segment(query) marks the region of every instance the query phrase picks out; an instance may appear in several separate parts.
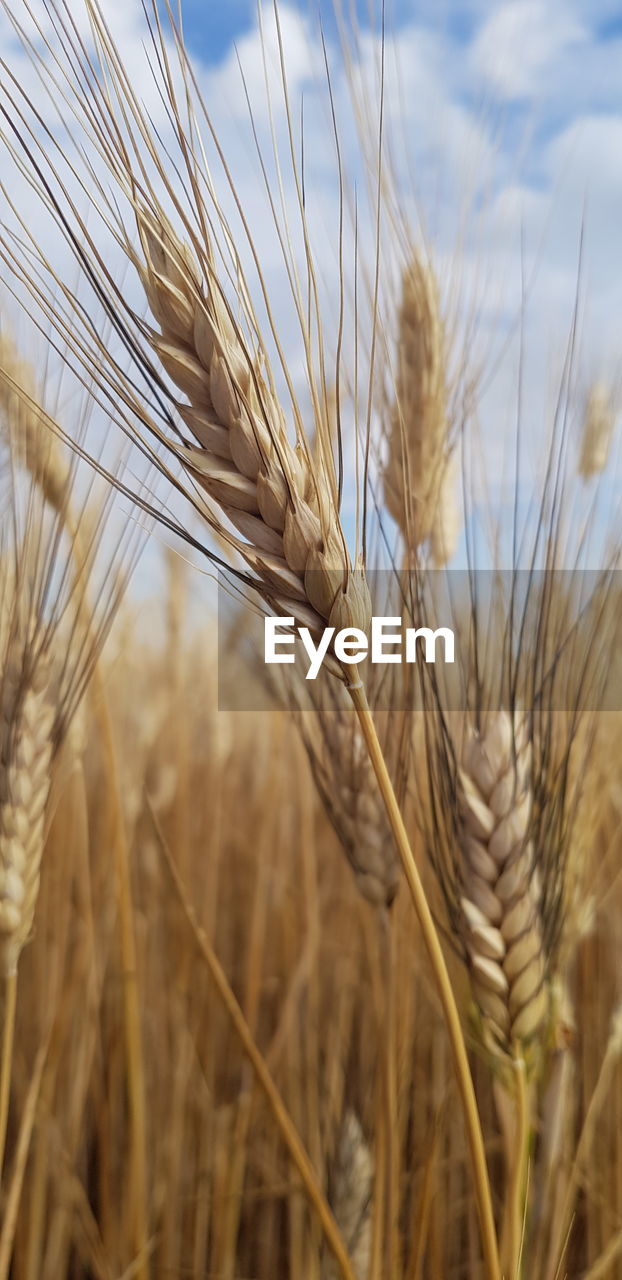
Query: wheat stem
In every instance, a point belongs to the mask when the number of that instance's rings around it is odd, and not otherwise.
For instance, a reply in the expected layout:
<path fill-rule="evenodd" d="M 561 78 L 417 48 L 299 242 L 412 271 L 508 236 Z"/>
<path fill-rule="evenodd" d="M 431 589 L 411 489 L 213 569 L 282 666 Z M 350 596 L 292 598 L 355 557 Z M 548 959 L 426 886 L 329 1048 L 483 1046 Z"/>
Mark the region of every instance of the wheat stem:
<path fill-rule="evenodd" d="M 134 1245 L 139 1261 L 137 1265 L 137 1280 L 148 1280 L 149 1272 L 147 1242 L 147 1207 L 145 1083 L 137 976 L 137 965 L 133 909 L 128 852 L 121 811 L 119 781 L 110 714 L 99 666 L 95 667 L 94 678 L 95 701 L 107 764 L 114 818 L 113 845 L 117 883 L 121 956 L 123 971 L 123 997 L 125 1036 L 127 1059 L 127 1083 L 131 1133 L 131 1190 L 133 1215 Z"/>
<path fill-rule="evenodd" d="M 508 1169 L 508 1191 L 505 1207 L 505 1219 L 502 1235 L 503 1245 L 502 1249 L 503 1273 L 510 1280 L 519 1280 L 523 1237 L 526 1179 L 529 1156 L 530 1129 L 529 1116 L 529 1095 L 525 1060 L 521 1055 L 513 1058 L 515 1123 L 510 1140 L 506 1141 L 506 1158 Z"/>
<path fill-rule="evenodd" d="M 491 1279 L 498 1280 L 501 1275 L 490 1187 L 480 1120 L 459 1014 L 438 935 L 383 756 L 364 688 L 356 685 L 349 690 L 361 726 L 401 860 L 435 978 L 449 1036 L 464 1114 L 473 1171 L 486 1274 Z"/>
<path fill-rule="evenodd" d="M 545 1280 L 552 1280 L 561 1274 L 572 1224 L 574 1204 L 585 1170 L 597 1122 L 609 1092 L 616 1064 L 619 1060 L 622 1041 L 622 1021 L 617 1013 L 612 1022 L 612 1027 L 598 1077 L 588 1105 L 576 1148 L 571 1175 L 558 1222 Z"/>
<path fill-rule="evenodd" d="M 5 979 L 5 1001 L 2 1040 L 2 1056 L 0 1072 L 0 1186 L 2 1182 L 2 1177 L 8 1120 L 11 1076 L 16 1007 L 17 981 L 17 971 L 8 974 Z"/>

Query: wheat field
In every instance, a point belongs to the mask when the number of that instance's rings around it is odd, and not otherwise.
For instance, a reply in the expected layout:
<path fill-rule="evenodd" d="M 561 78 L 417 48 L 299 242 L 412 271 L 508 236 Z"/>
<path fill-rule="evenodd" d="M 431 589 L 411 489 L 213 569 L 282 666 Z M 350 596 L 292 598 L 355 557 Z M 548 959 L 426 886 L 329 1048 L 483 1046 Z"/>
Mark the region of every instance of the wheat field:
<path fill-rule="evenodd" d="M 415 220 L 396 165 L 390 42 L 381 5 L 375 63 L 356 18 L 330 6 L 336 30 L 309 49 L 331 147 L 332 202 L 317 215 L 307 183 L 305 115 L 290 96 L 286 5 L 259 12 L 264 110 L 249 102 L 247 143 L 255 162 L 257 210 L 224 151 L 173 8 L 145 5 L 145 49 L 152 85 L 133 75 L 99 0 L 2 7 L 32 86 L 2 63 L 0 144 L 12 182 L 0 231 L 4 302 L 0 338 L 0 1280 L 184 1280 L 586 1280 L 622 1276 L 622 993 L 620 989 L 622 783 L 620 454 L 614 381 L 580 375 L 582 269 L 540 423 L 526 412 L 523 334 L 530 298 L 522 296 L 507 346 L 519 361 L 505 428 L 486 420 L 486 392 L 503 351 L 477 339 L 492 300 L 472 291 Z M 378 615 L 408 628 L 451 623 L 456 661 L 351 662 L 336 633 L 365 646 Z M 294 664 L 268 668 L 260 639 L 265 618 L 284 617 L 316 646 L 330 629 L 320 678 L 306 681 L 299 643 Z M 287 292 L 286 318 L 257 212 L 261 195 Z M 350 177 L 345 142 L 353 146 L 365 181 Z M 346 102 L 337 90 L 336 48 L 345 69 Z"/>

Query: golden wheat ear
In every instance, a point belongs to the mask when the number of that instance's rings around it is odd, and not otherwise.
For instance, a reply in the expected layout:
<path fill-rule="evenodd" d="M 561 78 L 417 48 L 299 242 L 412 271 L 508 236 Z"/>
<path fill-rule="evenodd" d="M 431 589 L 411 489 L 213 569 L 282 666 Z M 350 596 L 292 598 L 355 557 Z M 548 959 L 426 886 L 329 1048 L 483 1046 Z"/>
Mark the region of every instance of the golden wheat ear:
<path fill-rule="evenodd" d="M 184 397 L 175 407 L 195 438 L 195 446 L 171 445 L 187 473 L 196 480 L 230 525 L 243 536 L 233 544 L 255 575 L 253 583 L 269 603 L 319 632 L 327 626 L 368 628 L 372 608 L 363 575 L 352 571 L 333 493 L 322 465 L 314 465 L 310 451 L 293 449 L 286 432 L 284 414 L 270 385 L 261 377 L 255 360 L 233 323 L 214 279 L 201 282 L 201 269 L 167 223 L 137 207 L 136 214 L 145 260 L 138 265 L 160 333 L 152 336 L 154 350 Z"/>
<path fill-rule="evenodd" d="M 331 1181 L 330 1203 L 352 1260 L 353 1273 L 357 1280 L 367 1280 L 371 1256 L 373 1200 L 374 1160 L 356 1112 L 350 1109 L 345 1113 L 342 1123 Z M 334 1265 L 330 1261 L 322 1273 L 322 1280 L 338 1280 Z"/>
<path fill-rule="evenodd" d="M 616 415 L 611 391 L 601 383 L 596 383 L 591 387 L 586 399 L 582 427 L 578 468 L 580 476 L 587 480 L 605 470 L 609 457 L 616 420 Z"/>
<path fill-rule="evenodd" d="M 399 860 L 393 837 L 358 720 L 345 699 L 343 706 L 336 705 L 314 689 L 315 711 L 296 710 L 295 714 L 318 791 L 353 872 L 359 892 L 375 906 L 391 906 L 398 891 L 400 880 Z"/>
<path fill-rule="evenodd" d="M 539 876 L 531 832 L 532 810 L 532 756 L 526 719 L 501 711 L 489 715 L 480 731 L 468 729 L 463 747 L 459 772 L 459 817 L 458 840 L 462 857 L 462 932 L 475 1002 L 481 1017 L 484 1039 L 491 1051 L 509 1055 L 523 1050 L 541 1029 L 548 1012 L 547 978 L 541 912 Z"/>
<path fill-rule="evenodd" d="M 0 698 L 0 953 L 3 973 L 5 977 L 16 973 L 20 954 L 31 933 L 39 884 L 46 808 L 50 787 L 53 750 L 52 733 L 55 717 L 49 665 L 44 655 L 30 664 L 28 660 L 28 649 L 21 637 L 15 636 L 4 656 Z"/>
<path fill-rule="evenodd" d="M 387 438 L 388 453 L 384 473 L 384 496 L 386 507 L 396 522 L 412 558 L 436 528 L 437 546 L 439 531 L 437 513 L 447 458 L 449 427 L 447 400 L 446 341 L 441 315 L 437 281 L 430 267 L 415 253 L 403 270 L 401 307 L 399 311 L 394 403 Z"/>
<path fill-rule="evenodd" d="M 72 478 L 71 466 L 58 439 L 50 429 L 37 390 L 33 367 L 20 353 L 16 343 L 4 328 L 0 335 L 0 420 L 3 424 L 5 434 L 10 430 L 12 451 L 16 461 L 30 473 L 51 508 L 62 515 L 68 507 Z"/>

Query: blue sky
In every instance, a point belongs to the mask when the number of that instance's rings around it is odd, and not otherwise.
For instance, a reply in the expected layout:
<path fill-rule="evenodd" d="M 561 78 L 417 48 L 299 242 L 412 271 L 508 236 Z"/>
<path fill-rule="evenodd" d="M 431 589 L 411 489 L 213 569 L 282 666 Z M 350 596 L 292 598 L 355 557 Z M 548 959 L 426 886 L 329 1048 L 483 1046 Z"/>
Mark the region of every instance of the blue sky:
<path fill-rule="evenodd" d="M 460 325 L 477 311 L 477 333 L 469 354 L 483 371 L 477 405 L 494 478 L 511 477 L 518 380 L 518 338 L 521 314 L 527 372 L 523 404 L 526 437 L 538 445 L 553 414 L 576 296 L 581 232 L 584 226 L 579 356 L 576 362 L 573 412 L 580 418 L 582 403 L 594 381 L 607 385 L 618 408 L 621 388 L 622 240 L 622 20 L 618 0 L 394 0 L 387 7 L 392 74 L 387 80 L 386 127 L 394 146 L 398 203 L 412 246 L 426 245 L 441 284 L 446 316 L 460 337 Z M 305 404 L 305 370 L 282 257 L 261 179 L 237 63 L 236 45 L 252 98 L 259 141 L 271 151 L 255 0 L 181 0 L 185 32 L 206 106 L 244 206 L 252 210 L 252 231 L 292 378 Z M 305 103 L 305 200 L 321 278 L 322 304 L 328 321 L 337 314 L 337 184 L 317 37 L 317 0 L 279 0 L 294 118 Z M 339 55 L 334 24 L 326 21 L 331 73 L 350 191 L 356 193 L 360 240 L 371 263 L 370 219 L 364 214 L 365 166 L 352 116 L 349 79 Z M 156 125 L 165 131 L 168 123 L 145 62 L 146 31 L 141 0 L 102 0 L 133 83 L 139 86 Z M 377 112 L 378 33 L 364 23 L 370 0 L 358 0 L 363 37 L 353 72 L 367 109 Z M 389 319 L 395 319 L 405 247 L 388 229 L 383 275 Z M 270 22 L 271 0 L 265 0 L 266 32 L 277 137 L 287 163 L 287 146 L 279 95 L 275 35 Z M 36 103 L 40 89 L 0 15 L 0 47 Z M 33 210 L 42 244 L 53 255 L 63 253 L 57 239 L 47 242 L 40 210 Z M 283 193 L 289 214 L 296 218 L 295 187 L 290 174 Z M 525 459 L 527 482 L 540 454 L 535 446 Z M 333 0 L 320 0 L 326 20 Z M 71 0 L 72 13 L 80 13 L 82 0 Z M 353 242 L 351 219 L 345 232 L 349 247 Z M 522 283 L 530 284 L 523 313 Z M 227 204 L 226 182 L 217 195 Z"/>

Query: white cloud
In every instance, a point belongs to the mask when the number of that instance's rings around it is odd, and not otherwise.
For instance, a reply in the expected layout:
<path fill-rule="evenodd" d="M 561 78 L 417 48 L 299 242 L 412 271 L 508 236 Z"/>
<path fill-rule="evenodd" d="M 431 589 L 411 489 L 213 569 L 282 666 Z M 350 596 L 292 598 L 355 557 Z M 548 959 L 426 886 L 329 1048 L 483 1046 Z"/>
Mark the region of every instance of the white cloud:
<path fill-rule="evenodd" d="M 565 10 L 539 0 L 510 0 L 510 2 L 496 7 L 481 27 L 470 51 L 471 68 L 500 98 L 510 100 L 536 95 L 543 88 L 545 74 L 568 49 L 587 40 L 585 28 Z"/>

